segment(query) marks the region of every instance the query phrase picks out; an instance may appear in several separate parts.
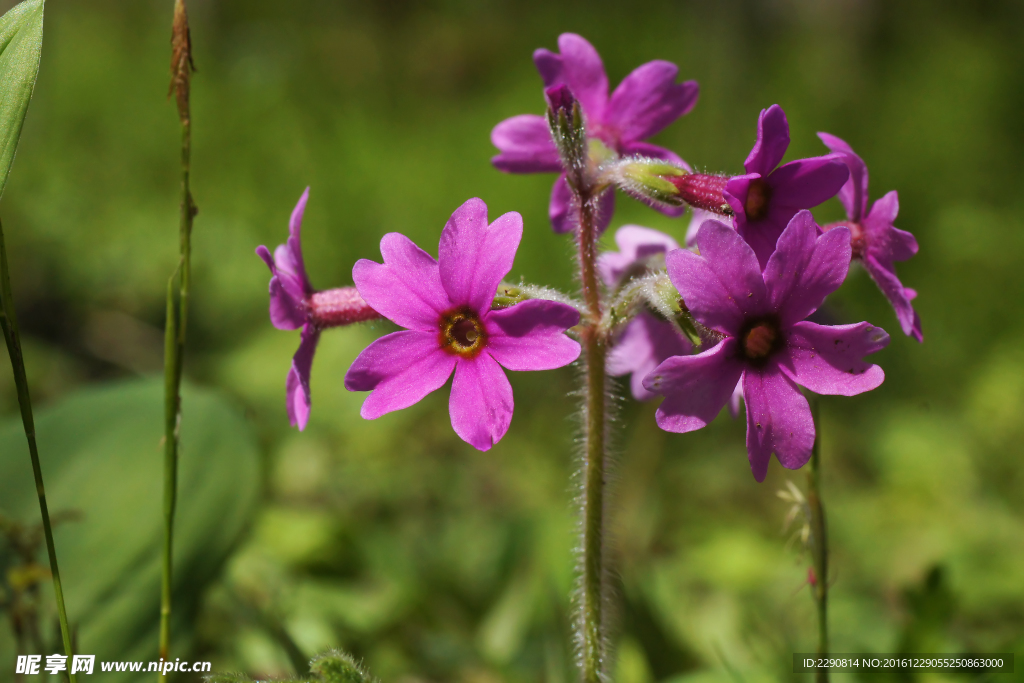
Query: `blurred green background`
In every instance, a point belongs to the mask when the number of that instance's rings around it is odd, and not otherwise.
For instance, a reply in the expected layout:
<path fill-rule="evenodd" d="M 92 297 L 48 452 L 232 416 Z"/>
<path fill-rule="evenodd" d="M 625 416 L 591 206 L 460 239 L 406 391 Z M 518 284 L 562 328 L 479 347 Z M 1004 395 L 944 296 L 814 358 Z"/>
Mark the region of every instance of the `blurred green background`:
<path fill-rule="evenodd" d="M 870 166 L 872 200 L 895 188 L 902 200 L 898 226 L 917 235 L 921 254 L 898 268 L 905 285 L 918 289 L 925 344 L 903 337 L 890 307 L 864 272 L 857 270 L 828 304 L 841 322 L 872 321 L 893 333 L 891 346 L 876 356 L 888 374 L 883 387 L 860 397 L 823 399 L 824 492 L 832 531 L 832 625 L 834 651 L 1024 651 L 1024 316 L 1024 169 L 1024 5 L 1013 0 L 935 1 L 598 2 L 193 0 L 190 9 L 197 72 L 193 84 L 194 302 L 186 364 L 185 469 L 211 485 L 183 491 L 177 655 L 264 676 L 282 675 L 327 646 L 353 651 L 384 681 L 572 681 L 569 596 L 573 586 L 575 370 L 510 374 L 519 408 L 507 438 L 485 455 L 457 440 L 447 420 L 447 390 L 372 423 L 357 417 L 362 396 L 346 393 L 341 382 L 349 363 L 386 325 L 329 331 L 313 366 L 313 418 L 304 434 L 288 428 L 283 384 L 298 337 L 268 324 L 266 268 L 252 250 L 284 241 L 289 212 L 306 184 L 312 188 L 303 232 L 307 266 L 318 288 L 349 284 L 354 260 L 379 257 L 379 237 L 400 230 L 431 252 L 451 211 L 472 195 L 485 199 L 492 215 L 520 211 L 527 227 L 512 276 L 571 290 L 571 245 L 550 231 L 545 214 L 552 176 L 505 176 L 490 167 L 489 129 L 504 118 L 544 106 L 531 52 L 570 30 L 586 36 L 602 54 L 612 85 L 645 60 L 668 59 L 702 86 L 697 108 L 656 138 L 700 169 L 741 173 L 760 109 L 779 102 L 793 128 L 789 158 L 823 154 L 819 129 L 844 137 Z M 39 81 L 1 208 L 40 431 L 51 509 L 84 513 L 59 525 L 57 543 L 81 650 L 114 659 L 155 657 L 155 538 L 143 530 L 159 509 L 159 390 L 143 378 L 160 372 L 164 290 L 177 259 L 178 125 L 167 91 L 171 0 L 50 0 Z M 809 559 L 782 529 L 788 507 L 775 493 L 804 476 L 773 464 L 763 485 L 754 482 L 746 462 L 743 423 L 724 416 L 700 433 L 670 436 L 654 427 L 654 405 L 622 401 L 610 529 L 615 559 L 617 682 L 792 680 L 791 652 L 813 650 L 816 626 L 806 582 Z M 4 477 L 28 477 L 9 364 L 0 362 L 1 457 Z M 638 222 L 682 237 L 686 226 L 620 196 L 614 226 Z M 29 492 L 0 498 L 0 511 L 27 526 L 37 521 Z M 8 613 L 19 561 L 8 545 L 0 554 Z M 13 671 L 10 625 L 0 623 L 0 670 Z M 37 589 L 44 632 L 52 638 L 46 580 Z M 836 219 L 842 210 L 834 200 L 816 211 L 821 221 Z M 147 580 L 154 593 L 123 599 Z"/>

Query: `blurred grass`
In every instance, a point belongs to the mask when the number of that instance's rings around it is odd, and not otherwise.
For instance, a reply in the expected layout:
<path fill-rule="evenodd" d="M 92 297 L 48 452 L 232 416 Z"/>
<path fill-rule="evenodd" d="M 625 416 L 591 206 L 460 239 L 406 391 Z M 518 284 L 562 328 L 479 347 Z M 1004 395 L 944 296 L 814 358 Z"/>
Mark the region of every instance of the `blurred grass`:
<path fill-rule="evenodd" d="M 312 422 L 303 435 L 287 429 L 282 385 L 298 337 L 271 329 L 266 318 L 266 270 L 252 249 L 282 241 L 289 212 L 306 184 L 313 186 L 303 234 L 308 268 L 319 288 L 348 284 L 355 259 L 377 257 L 380 236 L 396 229 L 432 252 L 449 213 L 470 195 L 485 199 L 493 216 L 519 210 L 527 227 L 512 276 L 572 288 L 569 245 L 546 226 L 550 176 L 506 176 L 490 168 L 489 129 L 508 115 L 541 111 L 542 98 L 529 54 L 567 30 L 584 34 L 601 51 L 613 85 L 640 62 L 671 59 L 703 88 L 696 110 L 657 138 L 699 168 L 737 173 L 754 139 L 757 112 L 778 101 L 792 126 L 791 159 L 825 152 L 813 133 L 823 129 L 847 139 L 869 164 L 872 199 L 898 188 L 902 209 L 897 225 L 916 234 L 922 253 L 898 269 L 905 284 L 918 290 L 926 341 L 922 346 L 899 335 L 894 313 L 864 273 L 857 271 L 829 303 L 842 321 L 870 320 L 894 333 L 891 346 L 878 355 L 887 383 L 867 396 L 823 400 L 825 491 L 834 538 L 833 630 L 836 651 L 891 651 L 902 643 L 941 650 L 1020 651 L 1024 638 L 1024 480 L 1021 475 L 1024 396 L 1022 158 L 1024 151 L 1024 5 L 1012 3 L 804 1 L 645 2 L 642 10 L 615 2 L 377 2 L 226 0 L 191 3 L 198 74 L 194 80 L 195 292 L 187 371 L 192 380 L 226 390 L 246 405 L 269 457 L 264 504 L 248 541 L 205 597 L 195 657 L 265 675 L 288 672 L 294 659 L 337 644 L 358 654 L 383 680 L 572 680 L 567 596 L 572 586 L 573 370 L 511 376 L 519 407 L 508 438 L 483 455 L 453 437 L 444 392 L 372 423 L 358 419 L 359 396 L 346 393 L 341 380 L 350 360 L 383 326 L 329 332 L 315 360 Z M 2 207 L 34 395 L 48 401 L 95 382 L 158 369 L 163 287 L 176 259 L 176 120 L 166 96 L 170 2 L 97 0 L 87 4 L 50 3 L 40 80 Z M 745 460 L 742 423 L 724 418 L 696 435 L 667 435 L 654 427 L 652 405 L 622 407 L 613 527 L 619 571 L 620 681 L 790 680 L 790 652 L 812 649 L 814 625 L 803 560 L 780 533 L 786 508 L 774 495 L 792 475 L 773 465 L 765 484 L 754 483 Z M 614 226 L 634 221 L 682 236 L 686 225 L 621 198 Z M 0 363 L 0 400 L 6 413 L 16 408 L 8 369 Z M 831 201 L 817 215 L 833 220 L 841 209 Z"/>

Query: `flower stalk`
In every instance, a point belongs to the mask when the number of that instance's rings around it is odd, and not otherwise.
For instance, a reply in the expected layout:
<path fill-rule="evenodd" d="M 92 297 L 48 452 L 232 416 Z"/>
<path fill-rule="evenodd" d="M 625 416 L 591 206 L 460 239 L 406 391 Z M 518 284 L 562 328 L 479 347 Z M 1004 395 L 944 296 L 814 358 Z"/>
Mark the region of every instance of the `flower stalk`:
<path fill-rule="evenodd" d="M 821 495 L 820 482 L 820 447 L 821 441 L 819 400 L 817 395 L 810 395 L 810 401 L 815 430 L 815 439 L 808 470 L 808 488 L 807 503 L 810 516 L 810 548 L 812 555 L 814 578 L 810 587 L 817 608 L 818 628 L 818 641 L 817 652 L 819 656 L 826 656 L 829 650 L 828 639 L 827 607 L 828 589 L 828 546 L 826 517 Z M 827 668 L 817 670 L 816 677 L 817 683 L 826 683 L 829 679 Z"/>
<path fill-rule="evenodd" d="M 165 436 L 163 511 L 164 525 L 159 642 L 159 656 L 167 660 L 169 653 L 172 598 L 173 531 L 176 504 L 177 472 L 180 441 L 181 401 L 180 392 L 190 290 L 191 234 L 194 217 L 197 211 L 190 192 L 190 163 L 191 141 L 189 96 L 191 74 L 193 69 L 188 18 L 184 0 L 175 0 L 172 34 L 172 51 L 170 95 L 175 97 L 182 131 L 180 159 L 182 176 L 179 230 L 180 258 L 178 267 L 168 283 L 165 336 Z M 179 286 L 175 302 L 175 279 Z"/>
<path fill-rule="evenodd" d="M 583 683 L 597 683 L 602 680 L 606 660 L 605 651 L 604 618 L 605 559 L 603 545 L 604 521 L 604 497 L 607 443 L 607 384 L 606 365 L 608 341 L 600 322 L 603 316 L 596 271 L 596 233 L 592 198 L 581 192 L 578 237 L 580 253 L 580 276 L 587 309 L 581 335 L 585 366 L 585 440 L 583 468 L 582 593 L 580 597 L 579 632 Z"/>
<path fill-rule="evenodd" d="M 29 449 L 51 574 L 54 586 L 62 640 L 68 661 L 74 656 L 69 624 L 66 611 L 47 501 L 35 433 L 34 420 L 18 326 L 13 301 L 8 261 L 2 227 L 0 223 L 0 305 L 0 323 L 10 356 L 23 425 Z M 70 683 L 76 683 L 76 674 L 69 674 Z"/>
<path fill-rule="evenodd" d="M 584 362 L 584 443 L 581 479 L 582 528 L 581 533 L 581 589 L 578 597 L 577 642 L 582 682 L 597 683 L 603 680 L 607 661 L 604 623 L 605 561 L 603 544 L 606 471 L 608 393 L 606 367 L 609 338 L 603 322 L 604 313 L 598 269 L 597 248 L 601 188 L 595 181 L 587 162 L 587 138 L 580 107 L 566 87 L 562 85 L 550 88 L 545 93 L 549 102 L 548 121 L 553 138 L 561 156 L 578 217 L 576 232 L 579 254 L 579 275 L 584 305 L 580 323 L 580 333 Z"/>

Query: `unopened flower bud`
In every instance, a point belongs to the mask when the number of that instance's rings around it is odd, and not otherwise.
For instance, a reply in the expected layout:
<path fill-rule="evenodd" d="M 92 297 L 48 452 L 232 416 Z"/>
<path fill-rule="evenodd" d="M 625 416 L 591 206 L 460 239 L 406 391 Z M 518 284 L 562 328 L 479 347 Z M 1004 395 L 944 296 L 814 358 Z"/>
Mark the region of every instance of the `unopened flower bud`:
<path fill-rule="evenodd" d="M 655 205 L 672 206 L 686 205 L 722 215 L 731 215 L 733 211 L 725 199 L 723 192 L 729 179 L 725 176 L 692 173 L 680 166 L 664 160 L 639 157 L 625 159 L 608 170 L 613 181 L 627 193 Z"/>
<path fill-rule="evenodd" d="M 581 183 L 586 165 L 588 151 L 587 138 L 581 108 L 569 88 L 562 83 L 545 88 L 545 97 L 548 103 L 547 120 L 553 139 L 567 173 L 570 184 Z"/>
<path fill-rule="evenodd" d="M 564 113 L 567 118 L 571 118 L 573 114 L 573 108 L 576 101 L 570 89 L 564 84 L 558 84 L 546 88 L 544 92 L 546 100 L 551 111 L 555 113 Z"/>
<path fill-rule="evenodd" d="M 364 301 L 355 287 L 343 287 L 327 290 L 314 292 L 307 300 L 309 319 L 318 329 L 334 327 L 372 320 L 382 317 Z"/>

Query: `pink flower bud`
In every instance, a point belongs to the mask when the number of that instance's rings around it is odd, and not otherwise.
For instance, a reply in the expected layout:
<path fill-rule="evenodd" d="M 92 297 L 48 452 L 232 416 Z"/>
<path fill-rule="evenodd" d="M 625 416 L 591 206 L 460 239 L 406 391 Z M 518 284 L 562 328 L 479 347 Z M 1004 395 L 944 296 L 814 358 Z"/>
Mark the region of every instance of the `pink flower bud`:
<path fill-rule="evenodd" d="M 573 111 L 573 107 L 576 101 L 571 91 L 567 85 L 563 84 L 556 84 L 545 89 L 544 92 L 546 100 L 552 113 L 557 116 L 558 112 L 564 112 L 568 120 L 572 119 Z"/>

